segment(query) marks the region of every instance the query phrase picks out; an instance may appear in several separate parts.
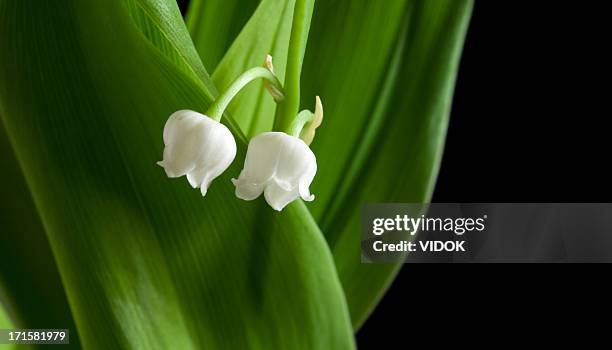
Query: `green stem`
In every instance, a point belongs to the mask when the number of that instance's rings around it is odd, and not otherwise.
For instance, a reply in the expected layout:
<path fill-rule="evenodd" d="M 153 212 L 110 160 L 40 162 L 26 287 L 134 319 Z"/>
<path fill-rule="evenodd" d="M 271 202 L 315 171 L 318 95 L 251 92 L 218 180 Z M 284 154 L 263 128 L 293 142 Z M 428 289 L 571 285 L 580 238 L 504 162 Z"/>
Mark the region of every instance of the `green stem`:
<path fill-rule="evenodd" d="M 284 85 L 285 89 L 285 99 L 277 105 L 275 120 L 274 130 L 290 133 L 292 124 L 298 113 L 300 100 L 300 74 L 309 31 L 314 4 L 314 0 L 296 0 L 294 6 L 293 19 L 288 52 L 287 62 Z"/>
<path fill-rule="evenodd" d="M 284 97 L 282 85 L 275 75 L 268 69 L 261 67 L 256 67 L 248 70 L 242 74 L 223 92 L 222 92 L 205 113 L 209 117 L 217 121 L 220 121 L 226 108 L 236 95 L 249 83 L 254 80 L 261 78 L 268 80 L 272 85 L 274 89 L 274 93 L 271 93 L 273 98 L 277 101 L 283 100 Z"/>
<path fill-rule="evenodd" d="M 287 132 L 288 135 L 294 136 L 299 138 L 302 130 L 306 124 L 312 121 L 314 117 L 313 113 L 307 110 L 302 110 L 304 111 L 299 112 L 293 121 L 290 128 Z"/>

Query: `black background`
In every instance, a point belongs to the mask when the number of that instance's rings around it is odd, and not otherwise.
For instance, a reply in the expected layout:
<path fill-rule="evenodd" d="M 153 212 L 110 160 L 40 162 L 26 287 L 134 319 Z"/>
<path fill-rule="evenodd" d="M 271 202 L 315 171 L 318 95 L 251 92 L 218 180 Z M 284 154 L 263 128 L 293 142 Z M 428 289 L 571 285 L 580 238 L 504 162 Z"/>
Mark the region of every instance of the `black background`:
<path fill-rule="evenodd" d="M 476 0 L 459 71 L 445 150 L 433 202 L 611 202 L 611 152 L 612 148 L 609 105 L 609 54 L 604 50 L 610 46 L 609 21 L 604 2 L 538 1 L 498 1 Z M 472 333 L 488 328 L 504 342 L 514 338 L 523 339 L 529 331 L 560 322 L 575 323 L 574 313 L 610 310 L 610 303 L 596 301 L 603 289 L 594 270 L 590 274 L 578 269 L 556 268 L 545 265 L 481 266 L 413 264 L 405 265 L 385 296 L 357 335 L 360 349 L 381 348 L 381 342 L 410 344 L 412 339 L 437 342 L 443 339 L 463 341 L 470 345 L 477 344 Z M 465 330 L 459 337 L 448 331 L 463 326 Z M 521 323 L 520 327 L 503 323 L 513 319 Z M 562 326 L 553 337 L 563 337 Z M 583 292 L 590 293 L 588 298 L 580 297 Z M 431 333 L 438 333 L 433 337 L 424 337 Z"/>
<path fill-rule="evenodd" d="M 587 2 L 582 6 L 570 1 L 482 1 L 476 1 L 459 72 L 445 153 L 434 197 L 435 202 L 608 202 L 611 191 L 609 108 L 606 104 L 609 90 L 607 85 L 609 56 L 603 49 L 610 46 L 608 19 L 603 17 L 606 10 L 597 2 Z"/>
<path fill-rule="evenodd" d="M 476 0 L 458 76 L 445 151 L 433 200 L 439 202 L 609 202 L 612 197 L 610 113 L 607 101 L 609 97 L 609 20 L 605 2 Z M 567 318 L 567 312 L 579 312 L 589 307 L 589 301 L 582 299 L 583 309 L 577 308 L 566 302 L 558 305 L 550 296 L 562 293 L 568 285 L 586 288 L 598 281 L 563 270 L 563 280 L 559 271 L 543 271 L 542 267 L 496 267 L 495 272 L 479 270 L 475 275 L 456 265 L 451 265 L 413 264 L 404 266 L 386 295 L 357 335 L 360 349 L 379 348 L 395 348 L 384 344 L 410 344 L 413 337 L 434 345 L 438 338 L 422 338 L 433 330 L 450 338 L 449 330 L 467 322 L 487 322 L 500 316 L 517 317 L 522 323 L 520 330 L 524 335 L 526 326 L 537 327 L 541 316 Z M 531 300 L 537 303 L 527 310 L 522 300 Z M 457 339 L 471 338 L 469 330 Z M 183 8 L 187 1 L 178 1 Z M 590 306 L 600 308 L 601 304 Z"/>

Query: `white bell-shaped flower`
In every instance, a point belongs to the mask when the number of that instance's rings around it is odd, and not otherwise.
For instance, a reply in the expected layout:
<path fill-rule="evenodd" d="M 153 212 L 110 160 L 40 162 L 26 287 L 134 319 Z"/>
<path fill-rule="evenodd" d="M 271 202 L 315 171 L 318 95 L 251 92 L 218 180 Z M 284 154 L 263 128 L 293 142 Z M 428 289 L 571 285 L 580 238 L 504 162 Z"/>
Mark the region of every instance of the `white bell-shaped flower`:
<path fill-rule="evenodd" d="M 244 200 L 253 200 L 263 193 L 267 202 L 273 209 L 280 211 L 289 203 L 300 197 L 306 201 L 313 201 L 315 196 L 310 194 L 309 187 L 313 180 L 317 170 L 316 157 L 307 145 L 299 138 L 280 132 L 265 132 L 254 137 L 249 143 L 244 167 L 238 179 L 231 179 L 236 187 L 236 196 Z"/>
<path fill-rule="evenodd" d="M 227 169 L 235 157 L 236 153 L 236 145 L 234 137 L 226 126 L 202 114 L 189 110 L 179 110 L 170 116 L 164 127 L 163 136 L 165 147 L 163 155 L 163 160 L 157 163 L 163 167 L 168 177 L 174 178 L 186 175 L 189 182 L 193 188 L 201 188 L 202 196 L 206 195 L 210 183 Z"/>

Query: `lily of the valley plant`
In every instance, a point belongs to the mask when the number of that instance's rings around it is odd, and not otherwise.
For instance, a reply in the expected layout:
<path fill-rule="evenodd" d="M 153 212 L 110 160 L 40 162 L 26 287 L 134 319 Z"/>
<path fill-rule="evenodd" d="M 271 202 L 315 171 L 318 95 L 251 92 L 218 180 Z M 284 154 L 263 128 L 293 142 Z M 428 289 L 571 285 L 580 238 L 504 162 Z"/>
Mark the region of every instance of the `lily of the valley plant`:
<path fill-rule="evenodd" d="M 193 188 L 201 188 L 201 194 L 205 196 L 211 181 L 220 175 L 230 166 L 236 154 L 236 143 L 229 129 L 220 122 L 223 115 L 230 102 L 249 82 L 262 78 L 266 80 L 266 88 L 277 103 L 282 103 L 284 96 L 282 85 L 274 74 L 272 58 L 269 54 L 264 63 L 265 68 L 259 67 L 248 70 L 235 80 L 218 98 L 204 115 L 194 111 L 182 110 L 173 113 L 167 121 L 163 132 L 164 148 L 164 159 L 158 163 L 171 178 L 185 175 Z M 306 110 L 296 114 L 286 131 L 265 132 L 256 136 L 249 142 L 244 168 L 238 179 L 231 179 L 236 187 L 236 197 L 245 200 L 254 200 L 263 193 L 267 202 L 274 210 L 281 211 L 287 204 L 300 197 L 306 201 L 315 200 L 309 189 L 317 170 L 316 157 L 308 146 L 314 137 L 314 129 L 320 125 L 323 117 L 321 101 L 317 95 L 315 113 Z"/>
<path fill-rule="evenodd" d="M 354 336 L 393 280 L 400 266 L 360 263 L 360 211 L 365 202 L 429 202 L 443 149 L 458 62 L 471 10 L 471 0 L 346 0 L 320 1 L 308 0 L 190 0 L 185 19 L 174 0 L 0 0 L 0 183 L 6 184 L 0 199 L 0 328 L 69 328 L 70 349 L 241 349 L 354 350 Z M 325 122 L 320 98 L 325 102 Z"/>

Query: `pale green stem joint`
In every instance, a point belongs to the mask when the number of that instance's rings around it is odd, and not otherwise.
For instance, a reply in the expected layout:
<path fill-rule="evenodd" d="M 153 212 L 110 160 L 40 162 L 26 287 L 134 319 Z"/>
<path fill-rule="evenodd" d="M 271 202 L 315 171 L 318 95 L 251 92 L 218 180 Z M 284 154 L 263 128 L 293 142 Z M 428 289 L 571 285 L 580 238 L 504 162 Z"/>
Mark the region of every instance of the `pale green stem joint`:
<path fill-rule="evenodd" d="M 322 124 L 323 118 L 323 108 L 321 100 L 318 95 L 316 96 L 315 107 L 315 112 L 313 113 L 308 110 L 304 110 L 298 113 L 291 125 L 288 134 L 302 139 L 307 145 L 311 144 L 315 136 L 316 129 Z"/>
<path fill-rule="evenodd" d="M 292 136 L 299 137 L 305 125 L 313 120 L 314 115 L 311 111 L 307 110 L 303 110 L 299 112 L 291 125 L 290 130 L 288 134 Z"/>

